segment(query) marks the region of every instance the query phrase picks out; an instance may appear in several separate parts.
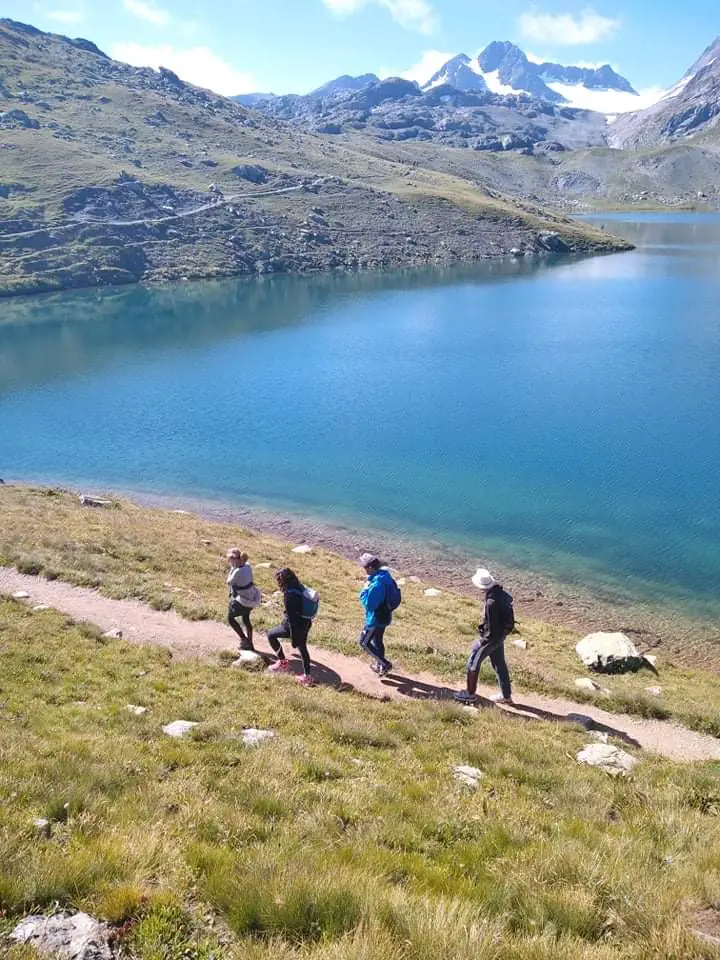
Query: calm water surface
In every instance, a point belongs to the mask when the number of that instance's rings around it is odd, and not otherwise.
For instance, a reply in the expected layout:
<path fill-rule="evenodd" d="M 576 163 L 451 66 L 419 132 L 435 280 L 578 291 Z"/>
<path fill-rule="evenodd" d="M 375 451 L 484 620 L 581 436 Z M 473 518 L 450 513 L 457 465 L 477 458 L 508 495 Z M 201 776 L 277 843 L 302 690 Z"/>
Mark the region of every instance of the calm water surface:
<path fill-rule="evenodd" d="M 276 504 L 326 518 L 395 529 L 471 548 L 485 561 L 502 560 L 563 578 L 621 585 L 651 599 L 662 594 L 716 611 L 720 587 L 720 216 L 602 217 L 608 228 L 638 243 L 636 253 L 532 267 L 523 263 L 363 277 L 283 278 L 85 292 L 0 302 L 0 476 L 199 496 L 228 502 Z"/>

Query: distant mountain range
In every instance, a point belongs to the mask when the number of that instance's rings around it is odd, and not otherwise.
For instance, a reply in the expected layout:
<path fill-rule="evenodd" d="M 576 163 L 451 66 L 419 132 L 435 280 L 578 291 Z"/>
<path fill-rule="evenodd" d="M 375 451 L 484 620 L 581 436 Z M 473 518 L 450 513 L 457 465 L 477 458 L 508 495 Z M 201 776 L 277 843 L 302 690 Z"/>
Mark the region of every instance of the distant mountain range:
<path fill-rule="evenodd" d="M 396 77 L 381 80 L 374 74 L 338 77 L 306 95 L 248 94 L 234 99 L 268 115 L 327 135 L 365 131 L 382 141 L 427 141 L 485 151 L 518 151 L 543 155 L 596 146 L 632 147 L 668 143 L 698 134 L 720 122 L 720 41 L 719 37 L 676 85 L 651 103 L 609 65 L 582 67 L 532 61 L 520 48 L 509 42 L 492 42 L 474 59 L 462 53 L 450 59 L 423 85 Z"/>
<path fill-rule="evenodd" d="M 642 104 L 638 93 L 627 79 L 620 75 L 609 65 L 593 68 L 570 66 L 549 62 L 535 63 L 518 47 L 510 42 L 497 41 L 490 44 L 474 59 L 462 53 L 452 58 L 423 85 L 417 85 L 423 93 L 446 84 L 461 92 L 481 94 L 488 93 L 503 96 L 525 96 L 575 108 L 603 113 L 620 113 L 638 109 Z M 344 75 L 324 84 L 306 96 L 315 100 L 338 94 L 358 92 L 382 81 L 373 72 L 359 76 Z M 239 95 L 235 99 L 247 106 L 279 98 L 272 94 L 253 94 Z"/>

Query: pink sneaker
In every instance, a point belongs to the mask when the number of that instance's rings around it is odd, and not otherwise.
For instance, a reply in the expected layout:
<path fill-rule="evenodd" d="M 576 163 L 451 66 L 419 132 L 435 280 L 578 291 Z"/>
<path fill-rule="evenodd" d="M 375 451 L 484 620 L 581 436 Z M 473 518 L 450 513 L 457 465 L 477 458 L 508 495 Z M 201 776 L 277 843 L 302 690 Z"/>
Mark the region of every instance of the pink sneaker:
<path fill-rule="evenodd" d="M 285 673 L 289 672 L 290 668 L 289 663 L 287 659 L 279 659 L 268 667 L 268 672 L 275 673 Z"/>
<path fill-rule="evenodd" d="M 314 681 L 310 675 L 301 675 L 297 677 L 297 682 L 301 685 L 305 687 L 310 687 L 314 686 Z"/>

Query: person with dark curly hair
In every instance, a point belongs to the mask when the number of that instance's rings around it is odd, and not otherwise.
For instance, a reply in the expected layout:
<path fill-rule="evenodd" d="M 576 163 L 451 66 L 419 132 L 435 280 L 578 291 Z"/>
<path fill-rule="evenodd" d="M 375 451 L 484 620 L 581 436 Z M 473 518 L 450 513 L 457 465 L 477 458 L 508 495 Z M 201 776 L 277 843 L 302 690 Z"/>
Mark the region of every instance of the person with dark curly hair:
<path fill-rule="evenodd" d="M 276 572 L 276 580 L 283 595 L 285 617 L 283 623 L 269 631 L 267 635 L 269 644 L 278 658 L 268 669 L 270 673 L 287 673 L 290 669 L 289 663 L 286 657 L 280 639 L 289 639 L 292 645 L 299 653 L 303 666 L 303 675 L 298 677 L 298 682 L 304 686 L 312 686 L 311 662 L 307 646 L 307 639 L 312 623 L 312 617 L 307 615 L 309 611 L 306 607 L 305 596 L 308 592 L 293 571 L 287 567 Z"/>

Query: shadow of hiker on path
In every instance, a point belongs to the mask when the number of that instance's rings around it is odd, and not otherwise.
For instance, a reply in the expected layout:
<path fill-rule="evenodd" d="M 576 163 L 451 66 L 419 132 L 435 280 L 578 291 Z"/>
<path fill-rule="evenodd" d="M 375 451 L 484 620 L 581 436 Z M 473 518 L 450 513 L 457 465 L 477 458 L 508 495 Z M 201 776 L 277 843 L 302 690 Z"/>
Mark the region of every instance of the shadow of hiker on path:
<path fill-rule="evenodd" d="M 528 705 L 516 700 L 509 706 L 500 706 L 492 701 L 478 695 L 473 705 L 479 709 L 495 708 L 500 709 L 509 716 L 525 721 L 540 720 L 565 723 L 575 723 L 583 726 L 585 730 L 599 732 L 620 740 L 627 745 L 641 748 L 640 742 L 624 732 L 602 723 L 586 715 L 578 713 L 561 714 Z M 391 673 L 382 678 L 383 685 L 390 686 L 400 694 L 413 699 L 427 700 L 450 701 L 460 706 L 454 699 L 456 688 L 425 683 L 406 676 Z"/>

